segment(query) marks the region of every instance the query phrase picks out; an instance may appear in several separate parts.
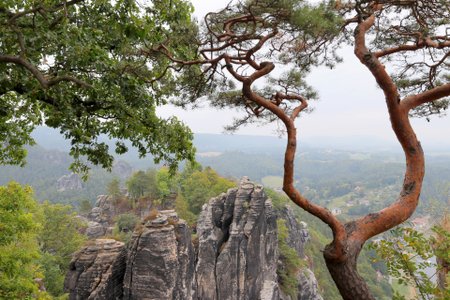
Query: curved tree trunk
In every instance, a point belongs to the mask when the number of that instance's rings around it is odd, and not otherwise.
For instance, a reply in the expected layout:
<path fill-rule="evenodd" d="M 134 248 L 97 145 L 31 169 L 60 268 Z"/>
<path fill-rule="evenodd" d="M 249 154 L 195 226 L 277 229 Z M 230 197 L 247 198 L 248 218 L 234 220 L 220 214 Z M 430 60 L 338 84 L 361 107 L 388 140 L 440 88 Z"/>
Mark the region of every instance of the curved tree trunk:
<path fill-rule="evenodd" d="M 408 219 L 414 212 L 417 206 L 423 181 L 425 164 L 423 150 L 409 121 L 410 110 L 424 103 L 450 96 L 450 83 L 439 86 L 416 95 L 411 95 L 402 100 L 397 86 L 378 58 L 390 53 L 418 47 L 408 45 L 388 49 L 374 54 L 366 45 L 366 34 L 375 23 L 376 12 L 382 9 L 384 1 L 356 1 L 358 16 L 348 21 L 351 23 L 358 22 L 354 32 L 355 42 L 353 51 L 361 63 L 367 67 L 384 93 L 392 128 L 405 153 L 406 167 L 402 189 L 397 199 L 387 207 L 377 212 L 371 213 L 345 224 L 335 216 L 326 208 L 312 202 L 295 187 L 294 168 L 297 140 L 295 122 L 300 113 L 307 107 L 307 99 L 285 87 L 284 92 L 277 92 L 268 97 L 253 90 L 252 86 L 255 81 L 271 73 L 275 67 L 274 61 L 263 61 L 258 63 L 259 57 L 255 55 L 269 40 L 283 33 L 278 31 L 276 21 L 270 29 L 264 20 L 253 14 L 250 9 L 241 16 L 233 17 L 223 22 L 225 30 L 216 33 L 208 26 L 208 30 L 212 37 L 211 48 L 206 47 L 200 52 L 212 54 L 210 60 L 204 55 L 203 59 L 185 62 L 176 59 L 162 46 L 162 53 L 174 62 L 186 65 L 210 65 L 205 70 L 216 72 L 218 68 L 227 70 L 236 80 L 242 83 L 242 102 L 252 115 L 259 117 L 266 110 L 270 111 L 285 125 L 288 138 L 285 152 L 284 163 L 283 190 L 296 205 L 320 219 L 331 228 L 333 235 L 333 242 L 323 251 L 327 267 L 341 294 L 345 300 L 374 300 L 364 279 L 357 272 L 357 260 L 364 243 L 372 237 L 393 228 Z M 233 27 L 237 24 L 251 23 L 256 33 L 261 21 L 264 25 L 264 33 L 260 33 L 256 36 L 235 32 Z M 253 46 L 243 47 L 243 43 L 253 44 Z M 212 41 L 218 39 L 217 47 Z M 436 47 L 442 47 L 440 42 Z"/>
<path fill-rule="evenodd" d="M 370 291 L 365 281 L 359 274 L 357 271 L 357 256 L 351 255 L 348 259 L 342 262 L 336 262 L 325 258 L 326 264 L 329 271 L 340 293 L 344 300 L 375 300 Z"/>
<path fill-rule="evenodd" d="M 330 254 L 334 252 L 331 245 L 328 245 L 324 252 L 324 257 L 327 268 L 344 300 L 375 300 L 369 289 L 368 285 L 358 272 L 357 269 L 357 262 L 362 246 L 360 243 L 347 240 L 345 244 L 346 246 L 346 253 L 344 257 L 339 260 L 334 259 Z"/>

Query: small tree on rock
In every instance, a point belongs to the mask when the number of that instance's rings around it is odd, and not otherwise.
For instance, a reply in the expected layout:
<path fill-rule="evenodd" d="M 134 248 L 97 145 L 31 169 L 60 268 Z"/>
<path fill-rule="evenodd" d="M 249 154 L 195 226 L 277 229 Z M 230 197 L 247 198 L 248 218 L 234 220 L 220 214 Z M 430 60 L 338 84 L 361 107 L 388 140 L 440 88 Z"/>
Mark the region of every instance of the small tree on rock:
<path fill-rule="evenodd" d="M 107 192 L 109 196 L 111 196 L 113 201 L 116 202 L 119 200 L 122 195 L 120 188 L 120 181 L 118 178 L 114 178 L 108 183 L 107 188 Z"/>

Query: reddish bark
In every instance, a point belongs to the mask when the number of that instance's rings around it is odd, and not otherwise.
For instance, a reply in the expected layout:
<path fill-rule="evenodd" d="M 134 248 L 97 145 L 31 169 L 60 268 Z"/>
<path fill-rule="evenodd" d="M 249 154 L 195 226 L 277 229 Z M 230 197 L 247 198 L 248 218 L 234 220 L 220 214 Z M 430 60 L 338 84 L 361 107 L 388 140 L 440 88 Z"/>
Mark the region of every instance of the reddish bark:
<path fill-rule="evenodd" d="M 405 155 L 406 167 L 402 189 L 397 199 L 394 203 L 378 212 L 369 214 L 346 225 L 347 236 L 344 242 L 347 248 L 344 262 L 331 260 L 328 253 L 335 251 L 332 247 L 328 247 L 324 254 L 327 266 L 342 296 L 346 299 L 373 299 L 362 278 L 357 274 L 356 263 L 361 247 L 369 238 L 386 231 L 402 223 L 412 215 L 417 207 L 424 176 L 425 168 L 424 153 L 409 120 L 409 111 L 418 106 L 450 95 L 450 84 L 444 84 L 417 95 L 410 96 L 402 100 L 399 93 L 398 88 L 378 58 L 399 51 L 409 51 L 432 45 L 430 41 L 424 41 L 424 45 L 419 44 L 413 47 L 404 46 L 383 50 L 374 54 L 369 51 L 365 44 L 366 33 L 375 23 L 375 13 L 363 20 L 360 21 L 355 30 L 355 43 L 354 50 L 355 54 L 362 64 L 366 66 L 373 76 L 384 93 L 393 131 L 401 145 Z M 375 12 L 383 7 L 379 5 L 373 8 Z M 434 46 L 443 47 L 447 45 L 440 44 Z"/>
<path fill-rule="evenodd" d="M 346 247 L 345 259 L 340 262 L 328 257 L 329 245 L 325 250 L 324 255 L 327 267 L 340 293 L 344 300 L 354 300 L 358 299 L 371 300 L 375 300 L 370 291 L 367 284 L 357 271 L 357 261 L 362 245 L 356 241 L 347 240 Z"/>
<path fill-rule="evenodd" d="M 200 50 L 204 59 L 200 64 L 209 64 L 208 70 L 216 67 L 222 60 L 228 72 L 242 84 L 243 97 L 258 107 L 249 109 L 258 116 L 264 110 L 270 111 L 284 124 L 287 134 L 287 142 L 284 159 L 283 190 L 296 205 L 320 219 L 330 227 L 333 233 L 333 242 L 325 248 L 324 257 L 331 275 L 344 299 L 359 300 L 374 299 L 364 280 L 357 272 L 357 259 L 364 244 L 367 240 L 400 224 L 409 218 L 417 207 L 425 170 L 424 153 L 409 120 L 409 112 L 418 106 L 450 95 L 450 84 L 443 84 L 416 95 L 409 96 L 402 100 L 398 88 L 379 59 L 385 56 L 402 51 L 413 51 L 425 47 L 449 47 L 448 42 L 435 44 L 431 39 L 425 39 L 416 45 L 401 45 L 371 53 L 366 46 L 366 33 L 374 25 L 376 11 L 382 9 L 382 5 L 374 5 L 370 15 L 351 18 L 345 24 L 357 23 L 354 35 L 355 39 L 354 52 L 361 63 L 367 67 L 384 93 L 392 128 L 405 154 L 406 166 L 402 190 L 395 202 L 378 212 L 369 214 L 356 220 L 343 224 L 325 208 L 311 202 L 294 187 L 294 166 L 297 143 L 295 120 L 307 106 L 307 100 L 300 95 L 278 92 L 268 99 L 253 90 L 252 86 L 256 80 L 271 73 L 275 66 L 273 62 L 257 62 L 253 56 L 266 42 L 280 34 L 275 26 L 264 34 L 250 35 L 239 35 L 234 32 L 235 24 L 246 22 L 256 24 L 262 21 L 251 14 L 232 18 L 224 22 L 223 32 L 215 34 L 209 26 L 210 35 L 216 38 L 217 45 Z M 297 101 L 298 105 L 289 111 L 281 104 L 285 101 Z M 249 66 L 254 72 L 242 73 L 237 71 L 241 65 Z M 244 49 L 241 42 L 258 40 L 252 47 Z M 207 57 L 205 53 L 213 54 L 221 52 L 217 56 Z M 170 53 L 165 54 L 171 59 Z M 229 55 L 228 50 L 234 53 Z"/>

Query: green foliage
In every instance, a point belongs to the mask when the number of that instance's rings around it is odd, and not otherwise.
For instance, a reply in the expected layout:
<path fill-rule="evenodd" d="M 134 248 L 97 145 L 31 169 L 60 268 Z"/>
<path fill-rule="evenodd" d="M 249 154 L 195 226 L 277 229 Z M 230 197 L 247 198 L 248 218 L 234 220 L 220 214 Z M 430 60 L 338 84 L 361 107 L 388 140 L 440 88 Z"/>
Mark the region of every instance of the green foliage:
<path fill-rule="evenodd" d="M 84 242 L 85 238 L 82 234 L 78 233 L 85 225 L 82 220 L 78 218 L 72 207 L 68 205 L 58 204 L 52 204 L 46 201 L 40 205 L 43 213 L 42 230 L 38 237 L 39 243 L 42 251 L 58 255 L 61 259 L 61 264 L 67 264 L 67 266 L 71 256 L 80 246 Z"/>
<path fill-rule="evenodd" d="M 147 172 L 139 171 L 133 174 L 127 181 L 128 192 L 130 196 L 134 201 L 140 198 L 147 198 L 152 200 L 153 204 L 164 206 L 166 201 L 176 195 L 174 206 L 180 217 L 186 220 L 190 225 L 194 224 L 203 204 L 211 198 L 235 186 L 235 183 L 218 175 L 214 170 L 208 167 L 203 170 L 199 166 L 193 165 L 195 167 L 187 166 L 183 172 L 172 176 L 168 168 L 162 168 L 158 170 L 150 169 Z"/>
<path fill-rule="evenodd" d="M 158 199 L 160 194 L 157 179 L 157 171 L 153 169 L 149 169 L 147 172 L 141 171 L 136 172 L 128 179 L 126 183 L 130 197 L 133 199 L 138 199 L 141 197 L 148 197 L 152 199 Z"/>
<path fill-rule="evenodd" d="M 2 231 L 0 242 L 0 299 L 26 299 L 31 298 L 48 299 L 49 295 L 39 291 L 35 279 L 42 278 L 47 292 L 53 296 L 63 296 L 63 283 L 72 254 L 79 249 L 85 239 L 83 235 L 78 232 L 84 225 L 76 215 L 70 206 L 58 204 L 54 205 L 46 202 L 39 206 L 33 198 L 31 187 L 22 187 L 16 183 L 12 182 L 5 186 L 0 188 L 0 227 Z"/>
<path fill-rule="evenodd" d="M 1 205 L 0 207 L 2 211 L 0 215 L 0 222 L 2 230 L 2 234 L 0 237 L 0 245 L 4 245 L 12 243 L 20 238 L 21 234 L 29 232 L 34 232 L 37 228 L 36 221 L 33 217 L 33 213 L 36 209 L 36 205 L 32 198 L 32 191 L 30 187 L 23 188 L 17 183 L 12 182 L 5 187 L 0 187 Z"/>
<path fill-rule="evenodd" d="M 398 227 L 390 231 L 390 237 L 379 242 L 372 243 L 371 247 L 376 250 L 382 259 L 386 261 L 389 274 L 398 280 L 399 283 L 407 286 L 416 286 L 422 295 L 430 293 L 432 286 L 425 272 L 425 268 L 432 266 L 428 261 L 433 255 L 431 245 L 426 239 L 423 234 L 418 232 L 410 227 Z"/>
<path fill-rule="evenodd" d="M 270 13 L 275 16 L 279 27 L 285 35 L 293 38 L 289 44 L 282 47 L 280 56 L 284 62 L 295 62 L 300 70 L 309 70 L 313 65 L 324 64 L 331 67 L 342 60 L 335 54 L 333 46 L 328 43 L 334 40 L 340 32 L 343 21 L 342 17 L 336 13 L 335 6 L 335 1 L 316 1 L 313 5 L 311 2 L 300 0 L 291 0 L 275 1 L 267 0 L 261 1 L 251 1 L 249 2 L 261 10 L 260 13 Z M 311 55 L 310 51 L 314 51 L 315 55 Z"/>
<path fill-rule="evenodd" d="M 291 25 L 294 27 L 293 30 L 301 30 L 308 34 L 312 38 L 316 36 L 326 35 L 333 36 L 339 33 L 340 29 L 339 25 L 343 25 L 343 21 L 341 17 L 333 11 L 333 1 L 328 1 L 328 3 L 322 2 L 318 5 L 314 6 L 306 4 L 300 9 L 293 10 L 290 20 Z M 302 1 L 295 0 L 297 1 L 292 1 L 291 7 Z"/>
<path fill-rule="evenodd" d="M 34 140 L 29 136 L 34 128 L 35 127 L 29 125 L 27 119 L 30 118 L 31 122 L 38 117 L 34 115 L 23 118 L 24 115 L 28 114 L 25 107 L 21 106 L 17 107 L 18 97 L 13 93 L 7 93 L 0 96 L 0 142 L 0 162 L 7 164 L 18 164 L 23 166 L 24 164 L 27 151 L 22 145 L 34 145 Z"/>
<path fill-rule="evenodd" d="M 304 265 L 303 261 L 299 258 L 297 253 L 295 249 L 291 248 L 287 243 L 287 239 L 289 235 L 288 229 L 285 224 L 285 220 L 281 219 L 277 219 L 278 238 L 278 242 L 279 256 L 282 263 L 278 269 L 277 268 L 277 273 L 280 279 L 281 288 L 285 294 L 290 295 L 292 299 L 296 299 L 298 291 L 298 284 L 297 275 L 300 270 L 301 266 Z"/>
<path fill-rule="evenodd" d="M 44 278 L 44 285 L 46 289 L 52 296 L 56 297 L 64 295 L 64 282 L 66 273 L 68 269 L 60 265 L 60 259 L 56 256 L 47 252 L 43 252 L 38 262 L 42 273 Z"/>
<path fill-rule="evenodd" d="M 185 220 L 188 224 L 190 226 L 194 226 L 197 221 L 198 216 L 196 215 L 191 211 L 188 203 L 184 198 L 182 194 L 178 194 L 175 201 L 175 209 L 180 218 Z"/>
<path fill-rule="evenodd" d="M 131 198 L 136 199 L 137 199 L 143 196 L 145 192 L 147 185 L 146 175 L 144 171 L 139 171 L 135 173 L 126 181 L 128 192 Z"/>
<path fill-rule="evenodd" d="M 291 202 L 291 200 L 285 195 L 284 195 L 269 188 L 265 188 L 265 191 L 268 197 L 270 198 L 275 209 L 282 209 L 285 205 L 289 205 Z"/>
<path fill-rule="evenodd" d="M 170 171 L 166 168 L 161 168 L 156 174 L 157 192 L 158 198 L 164 201 L 174 190 L 174 179 L 169 172 Z"/>
<path fill-rule="evenodd" d="M 416 1 L 383 1 L 386 5 L 377 13 L 376 20 L 377 26 L 372 27 L 372 32 L 365 38 L 370 44 L 370 48 L 373 53 L 387 49 L 394 49 L 400 45 L 414 45 L 426 40 L 431 46 L 419 47 L 413 51 L 395 51 L 381 57 L 382 63 L 387 63 L 391 77 L 397 85 L 401 98 L 425 92 L 448 83 L 449 76 L 448 67 L 445 62 L 448 56 L 448 46 L 442 47 L 440 43 L 441 36 L 448 39 L 445 35 L 445 28 L 449 27 L 450 11 L 448 1 L 444 0 L 429 0 L 424 2 Z M 443 93 L 442 98 L 421 105 L 411 111 L 410 115 L 417 117 L 425 117 L 429 121 L 431 115 L 445 115 L 450 102 L 450 98 Z M 368 1 L 350 1 L 357 4 L 357 10 L 360 16 L 370 11 L 372 4 Z M 400 28 L 400 31 L 392 30 L 392 28 Z"/>
<path fill-rule="evenodd" d="M 32 197 L 32 190 L 28 187 L 22 188 L 19 184 L 12 182 L 5 186 L 0 187 L 0 227 L 1 231 L 0 240 L 0 299 L 21 299 L 30 298 L 38 293 L 38 288 L 35 282 L 35 278 L 39 278 L 40 276 L 36 262 L 40 255 L 36 237 L 40 228 L 38 220 L 40 216 L 38 210 L 36 203 Z"/>
<path fill-rule="evenodd" d="M 58 190 L 56 183 L 59 178 L 68 174 L 68 169 L 72 160 L 68 153 L 52 150 L 46 150 L 38 146 L 34 146 L 28 150 L 27 164 L 23 168 L 16 166 L 0 166 L 0 184 L 6 184 L 13 178 L 20 183 L 32 186 L 35 192 L 35 197 L 40 201 L 48 200 L 53 203 L 61 203 L 70 204 L 74 206 L 79 206 L 81 202 L 86 199 L 90 199 L 94 202 L 98 195 L 107 193 L 106 189 L 108 182 L 119 174 L 113 172 L 111 173 L 99 167 L 92 167 L 89 173 L 89 179 L 83 183 L 81 190 Z M 95 203 L 91 202 L 91 205 Z"/>
<path fill-rule="evenodd" d="M 83 215 L 85 215 L 89 213 L 92 209 L 92 206 L 89 200 L 85 199 L 84 199 L 80 201 L 79 208 L 79 213 Z"/>
<path fill-rule="evenodd" d="M 291 45 L 287 47 L 281 52 L 280 57 L 284 63 L 296 62 L 297 70 L 304 70 L 309 71 L 312 66 L 323 64 L 329 67 L 333 67 L 342 60 L 335 52 L 336 48 L 330 42 L 338 39 L 344 20 L 335 10 L 335 1 L 315 1 L 314 5 L 310 2 L 301 0 L 286 0 L 273 2 L 269 0 L 266 5 L 271 9 L 275 9 L 282 12 L 281 17 L 282 21 L 280 27 L 284 30 L 291 33 L 294 38 Z M 310 51 L 314 51 L 316 55 L 311 55 Z"/>
<path fill-rule="evenodd" d="M 136 225 L 139 221 L 138 217 L 134 214 L 126 213 L 127 214 L 122 214 L 117 216 L 115 220 L 116 222 L 115 226 L 119 232 L 132 232 Z"/>
<path fill-rule="evenodd" d="M 375 250 L 381 259 L 386 262 L 388 272 L 397 282 L 400 286 L 416 288 L 421 299 L 446 299 L 450 292 L 450 288 L 445 291 L 439 290 L 437 286 L 426 272 L 426 268 L 433 268 L 437 270 L 439 266 L 432 262 L 434 256 L 449 261 L 450 257 L 449 251 L 450 239 L 450 235 L 447 229 L 437 226 L 432 229 L 435 233 L 435 236 L 426 236 L 422 233 L 411 227 L 405 226 L 400 226 L 387 233 L 382 240 L 370 243 L 369 247 Z M 395 299 L 404 299 L 404 297 L 396 291 Z M 436 235 L 440 238 L 440 242 L 437 242 Z"/>
<path fill-rule="evenodd" d="M 209 199 L 227 191 L 230 188 L 235 187 L 235 183 L 218 175 L 212 168 L 206 167 L 204 170 L 187 168 L 180 176 L 180 191 L 184 198 L 187 202 L 190 210 L 194 215 L 198 215 L 200 212 L 202 207 Z"/>
<path fill-rule="evenodd" d="M 63 294 L 63 286 L 64 278 L 68 268 L 72 255 L 81 247 L 86 238 L 78 231 L 86 225 L 80 220 L 76 215 L 71 206 L 59 204 L 51 204 L 46 201 L 40 206 L 43 216 L 41 224 L 42 224 L 41 230 L 37 238 L 42 256 L 39 262 L 43 271 L 45 287 L 50 294 L 54 296 L 59 296 Z"/>
<path fill-rule="evenodd" d="M 107 188 L 108 195 L 109 195 L 114 199 L 112 200 L 117 201 L 122 195 L 121 196 L 120 184 L 120 180 L 116 177 L 115 177 L 108 183 Z"/>
<path fill-rule="evenodd" d="M 131 238 L 134 229 L 138 223 L 139 222 L 139 218 L 135 215 L 130 213 L 127 213 L 116 216 L 115 221 L 116 222 L 113 231 L 114 238 L 123 242 L 128 243 Z"/>
<path fill-rule="evenodd" d="M 438 225 L 432 228 L 435 238 L 433 246 L 437 262 L 438 275 L 437 282 L 438 289 L 436 292 L 436 298 L 442 299 L 446 299 L 450 298 L 450 275 L 448 272 L 448 267 L 446 270 L 446 265 L 448 266 L 450 261 L 450 216 L 447 211 L 442 220 Z"/>
<path fill-rule="evenodd" d="M 98 139 L 103 134 L 115 141 L 113 152 L 120 154 L 129 150 L 124 141 L 128 139 L 141 155 L 152 154 L 156 162 L 165 161 L 174 172 L 178 162 L 184 159 L 193 160 L 192 133 L 184 124 L 174 117 L 166 119 L 159 118 L 156 113 L 156 107 L 167 103 L 170 97 L 184 95 L 186 90 L 192 90 L 193 80 L 184 75 L 182 70 L 177 74 L 169 70 L 170 62 L 166 56 L 154 51 L 154 47 L 171 38 L 167 46 L 178 57 L 191 60 L 196 54 L 196 44 L 191 42 L 197 31 L 195 23 L 191 21 L 192 5 L 184 0 L 168 0 L 139 3 L 135 1 L 106 1 L 102 0 L 62 2 L 58 0 L 40 1 L 25 0 L 21 1 L 3 1 L 0 5 L 0 21 L 3 25 L 0 30 L 0 163 L 23 164 L 26 154 L 24 146 L 34 144 L 30 134 L 35 127 L 42 124 L 58 129 L 71 143 L 70 153 L 75 160 L 71 168 L 76 171 L 87 171 L 86 159 L 96 165 L 111 168 L 113 159 L 107 144 Z M 189 72 L 196 72 L 194 67 Z"/>
<path fill-rule="evenodd" d="M 139 171 L 133 174 L 127 181 L 128 190 L 130 197 L 134 199 L 145 198 L 152 200 L 153 204 L 165 206 L 168 199 L 172 200 L 175 195 L 175 209 L 181 218 L 187 221 L 190 225 L 194 224 L 203 204 L 211 198 L 235 186 L 235 183 L 218 175 L 215 171 L 208 167 L 202 170 L 200 166 L 194 164 L 186 167 L 184 171 L 174 176 L 170 175 L 170 170 L 166 168 L 162 168 L 158 170 L 149 169 L 147 172 Z"/>

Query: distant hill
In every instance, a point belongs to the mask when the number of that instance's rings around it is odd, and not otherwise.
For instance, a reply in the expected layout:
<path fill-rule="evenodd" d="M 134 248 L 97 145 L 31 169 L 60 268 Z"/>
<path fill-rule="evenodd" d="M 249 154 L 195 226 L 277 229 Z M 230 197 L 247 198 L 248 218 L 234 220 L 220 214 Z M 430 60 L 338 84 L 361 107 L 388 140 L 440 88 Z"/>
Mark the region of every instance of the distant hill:
<path fill-rule="evenodd" d="M 324 203 L 353 192 L 356 187 L 372 191 L 368 194 L 377 194 L 384 201 L 393 201 L 397 194 L 383 194 L 382 190 L 388 187 L 396 193 L 400 190 L 405 163 L 402 153 L 390 151 L 350 151 L 327 147 L 315 148 L 302 144 L 297 156 L 295 177 L 299 187 L 315 201 Z M 0 185 L 12 180 L 33 186 L 39 200 L 48 199 L 55 202 L 78 202 L 83 199 L 89 199 L 92 203 L 98 194 L 106 193 L 106 183 L 119 174 L 109 173 L 99 168 L 92 168 L 89 181 L 82 183 L 82 190 L 58 191 L 57 180 L 70 173 L 68 168 L 73 159 L 67 154 L 69 145 L 56 130 L 40 127 L 33 134 L 39 146 L 29 148 L 28 163 L 24 168 L 13 166 L 0 166 Z M 284 139 L 274 137 L 206 134 L 195 134 L 195 145 L 198 151 L 197 160 L 204 166 L 210 166 L 224 176 L 235 178 L 246 176 L 257 182 L 270 182 L 275 185 L 279 185 L 283 171 Z M 423 203 L 446 203 L 450 194 L 450 155 L 439 155 L 435 153 L 427 156 L 427 169 L 422 195 Z M 118 157 L 122 162 L 122 169 L 147 169 L 155 166 L 150 158 L 139 159 L 136 152 L 132 150 L 125 155 Z"/>
<path fill-rule="evenodd" d="M 97 167 L 93 167 L 90 173 L 89 180 L 81 183 L 82 188 L 73 190 L 64 190 L 58 182 L 63 176 L 70 175 L 69 167 L 72 161 L 68 153 L 57 150 L 48 150 L 39 146 L 35 146 L 28 149 L 27 164 L 23 168 L 16 166 L 0 166 L 0 185 L 4 185 L 10 181 L 16 181 L 20 183 L 32 186 L 38 200 L 49 200 L 52 202 L 77 204 L 80 200 L 89 199 L 93 204 L 97 195 L 106 193 L 106 185 L 115 177 L 121 177 L 128 176 L 132 168 L 125 162 L 116 163 L 118 167 L 113 169 L 112 173 Z"/>
<path fill-rule="evenodd" d="M 285 145 L 285 138 L 281 138 L 270 136 L 233 135 L 229 134 L 195 134 L 195 145 L 199 151 L 224 151 L 245 150 L 254 151 L 258 149 L 264 150 L 271 149 L 282 149 Z M 58 130 L 42 126 L 35 129 L 32 135 L 38 144 L 47 149 L 68 151 L 70 144 L 59 132 Z M 104 135 L 101 140 L 108 142 L 108 138 Z"/>

